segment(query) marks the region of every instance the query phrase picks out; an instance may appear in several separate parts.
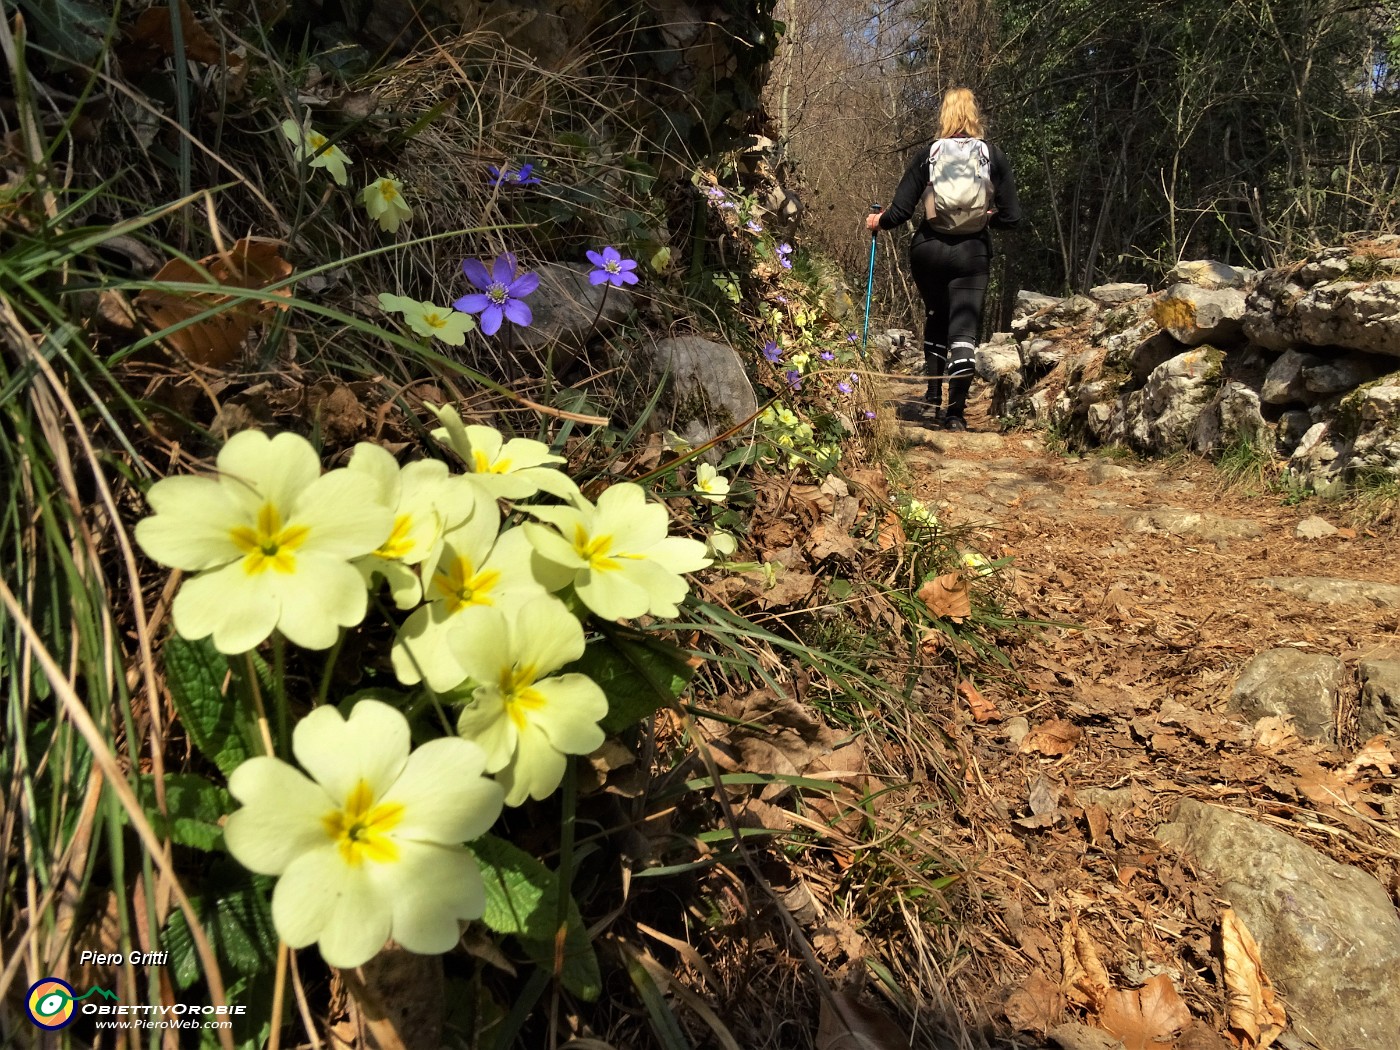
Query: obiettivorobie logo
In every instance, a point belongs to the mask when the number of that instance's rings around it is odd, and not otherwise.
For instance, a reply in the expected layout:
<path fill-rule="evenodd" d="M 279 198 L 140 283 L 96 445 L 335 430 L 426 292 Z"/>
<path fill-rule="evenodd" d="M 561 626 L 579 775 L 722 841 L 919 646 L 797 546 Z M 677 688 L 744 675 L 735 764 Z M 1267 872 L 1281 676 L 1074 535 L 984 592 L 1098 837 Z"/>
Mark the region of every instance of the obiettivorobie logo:
<path fill-rule="evenodd" d="M 117 997 L 115 993 L 95 985 L 79 996 L 66 981 L 55 978 L 44 978 L 31 986 L 26 997 L 26 1012 L 30 1021 L 38 1027 L 47 1030 L 58 1030 L 72 1023 L 77 1015 L 75 1004 L 95 994 L 115 1003 Z"/>

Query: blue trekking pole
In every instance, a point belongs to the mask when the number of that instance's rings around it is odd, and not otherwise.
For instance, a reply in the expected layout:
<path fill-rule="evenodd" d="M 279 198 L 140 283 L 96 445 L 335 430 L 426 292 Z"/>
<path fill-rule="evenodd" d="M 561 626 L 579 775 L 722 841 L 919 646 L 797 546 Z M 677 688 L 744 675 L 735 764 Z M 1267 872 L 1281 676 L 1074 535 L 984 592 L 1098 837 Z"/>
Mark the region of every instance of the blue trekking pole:
<path fill-rule="evenodd" d="M 868 337 L 870 309 L 873 287 L 873 274 L 876 256 L 877 230 L 871 230 L 870 248 L 865 306 L 864 328 L 862 344 L 862 357 L 868 357 Z M 878 216 L 882 211 L 882 205 L 876 204 L 871 206 L 871 211 Z"/>

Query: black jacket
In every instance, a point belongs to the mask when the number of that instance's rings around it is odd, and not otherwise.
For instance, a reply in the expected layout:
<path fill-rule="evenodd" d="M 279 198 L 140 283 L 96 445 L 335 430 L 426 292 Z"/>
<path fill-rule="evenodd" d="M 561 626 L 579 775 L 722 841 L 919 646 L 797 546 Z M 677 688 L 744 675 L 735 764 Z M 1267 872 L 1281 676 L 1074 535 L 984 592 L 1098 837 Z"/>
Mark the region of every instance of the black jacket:
<path fill-rule="evenodd" d="M 990 246 L 990 234 L 987 229 L 975 234 L 956 235 L 935 231 L 922 216 L 922 199 L 929 182 L 929 145 L 916 152 L 899 184 L 891 204 L 880 216 L 880 229 L 890 230 L 901 225 L 917 215 L 919 220 L 914 237 L 915 244 L 932 237 L 947 241 L 962 241 L 972 237 L 985 238 Z M 1021 216 L 1013 172 L 1003 152 L 994 144 L 988 142 L 995 212 L 990 221 L 990 227 L 1009 230 L 1019 223 Z"/>

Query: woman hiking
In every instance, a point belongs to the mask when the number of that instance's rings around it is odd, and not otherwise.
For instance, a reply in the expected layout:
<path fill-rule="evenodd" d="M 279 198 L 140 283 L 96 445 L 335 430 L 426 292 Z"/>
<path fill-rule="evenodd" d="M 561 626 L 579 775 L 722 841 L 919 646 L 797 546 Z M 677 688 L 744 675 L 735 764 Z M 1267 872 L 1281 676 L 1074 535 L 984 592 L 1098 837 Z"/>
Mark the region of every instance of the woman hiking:
<path fill-rule="evenodd" d="M 919 151 L 908 167 L 888 208 L 866 218 L 867 230 L 894 229 L 917 215 L 918 223 L 910 251 L 910 268 L 926 309 L 923 342 L 927 388 L 923 403 L 909 403 L 900 407 L 899 416 L 958 431 L 966 430 L 965 409 L 974 369 L 973 361 L 993 253 L 989 226 L 1008 230 L 1021 220 L 1013 172 L 1000 148 L 984 141 L 982 116 L 973 93 L 965 87 L 946 90 L 941 106 L 938 138 L 928 151 Z M 942 379 L 948 377 L 948 402 L 945 416 L 942 406 Z"/>

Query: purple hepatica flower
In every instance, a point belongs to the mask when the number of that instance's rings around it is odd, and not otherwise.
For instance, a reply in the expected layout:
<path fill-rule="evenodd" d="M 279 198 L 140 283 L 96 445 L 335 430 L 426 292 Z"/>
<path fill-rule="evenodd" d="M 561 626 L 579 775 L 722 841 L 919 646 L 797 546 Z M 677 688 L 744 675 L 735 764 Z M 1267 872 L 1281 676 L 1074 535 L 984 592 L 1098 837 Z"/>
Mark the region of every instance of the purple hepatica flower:
<path fill-rule="evenodd" d="M 785 269 L 790 269 L 792 265 L 792 261 L 789 257 L 793 251 L 792 247 L 786 243 L 778 244 L 776 249 L 781 266 Z"/>
<path fill-rule="evenodd" d="M 748 219 L 745 224 L 745 229 L 754 234 L 760 234 L 764 231 L 762 225 L 753 219 Z"/>
<path fill-rule="evenodd" d="M 532 311 L 522 298 L 535 291 L 539 284 L 539 276 L 534 273 L 517 274 L 515 254 L 507 252 L 494 260 L 489 273 L 483 262 L 473 259 L 463 260 L 462 267 L 464 273 L 479 292 L 466 295 L 456 300 L 453 305 L 458 311 L 480 315 L 481 332 L 486 335 L 493 335 L 500 329 L 503 317 L 522 327 L 529 326 L 533 319 Z"/>
<path fill-rule="evenodd" d="M 853 385 L 858 384 L 859 380 L 857 373 L 853 372 L 849 373 L 850 383 Z"/>
<path fill-rule="evenodd" d="M 835 354 L 830 351 L 822 351 L 819 355 L 820 359 L 829 362 L 835 360 Z"/>
<path fill-rule="evenodd" d="M 853 343 L 857 342 L 859 339 L 858 335 L 854 332 L 849 332 L 846 338 L 848 342 Z"/>
<path fill-rule="evenodd" d="M 504 185 L 516 185 L 525 186 L 536 185 L 540 184 L 540 179 L 532 175 L 533 163 L 525 163 L 518 169 L 507 168 L 503 170 L 493 165 L 488 165 L 488 173 L 490 177 L 490 185 L 494 188 Z"/>
<path fill-rule="evenodd" d="M 774 297 L 777 302 L 784 305 L 788 305 L 789 300 L 784 296 L 780 294 Z"/>
<path fill-rule="evenodd" d="M 842 381 L 837 383 L 837 388 L 840 393 L 848 395 L 852 392 L 852 387 L 849 383 Z"/>
<path fill-rule="evenodd" d="M 707 188 L 707 194 L 712 201 L 722 201 L 726 199 L 724 191 L 719 186 L 712 186 Z"/>
<path fill-rule="evenodd" d="M 793 390 L 801 390 L 802 386 L 802 377 L 800 371 L 796 369 L 789 369 L 786 373 L 786 378 Z"/>
<path fill-rule="evenodd" d="M 614 287 L 620 287 L 624 284 L 638 284 L 638 277 L 634 272 L 637 266 L 636 260 L 623 258 L 613 246 L 606 246 L 601 253 L 590 250 L 586 252 L 588 260 L 597 268 L 590 272 L 589 277 L 590 284 L 595 285 L 610 284 Z"/>
<path fill-rule="evenodd" d="M 873 410 L 866 410 L 864 413 L 864 418 L 867 420 L 875 420 L 877 413 Z"/>
<path fill-rule="evenodd" d="M 770 340 L 766 342 L 763 348 L 763 355 L 766 361 L 775 365 L 781 359 L 782 353 L 778 345 L 775 341 Z"/>

